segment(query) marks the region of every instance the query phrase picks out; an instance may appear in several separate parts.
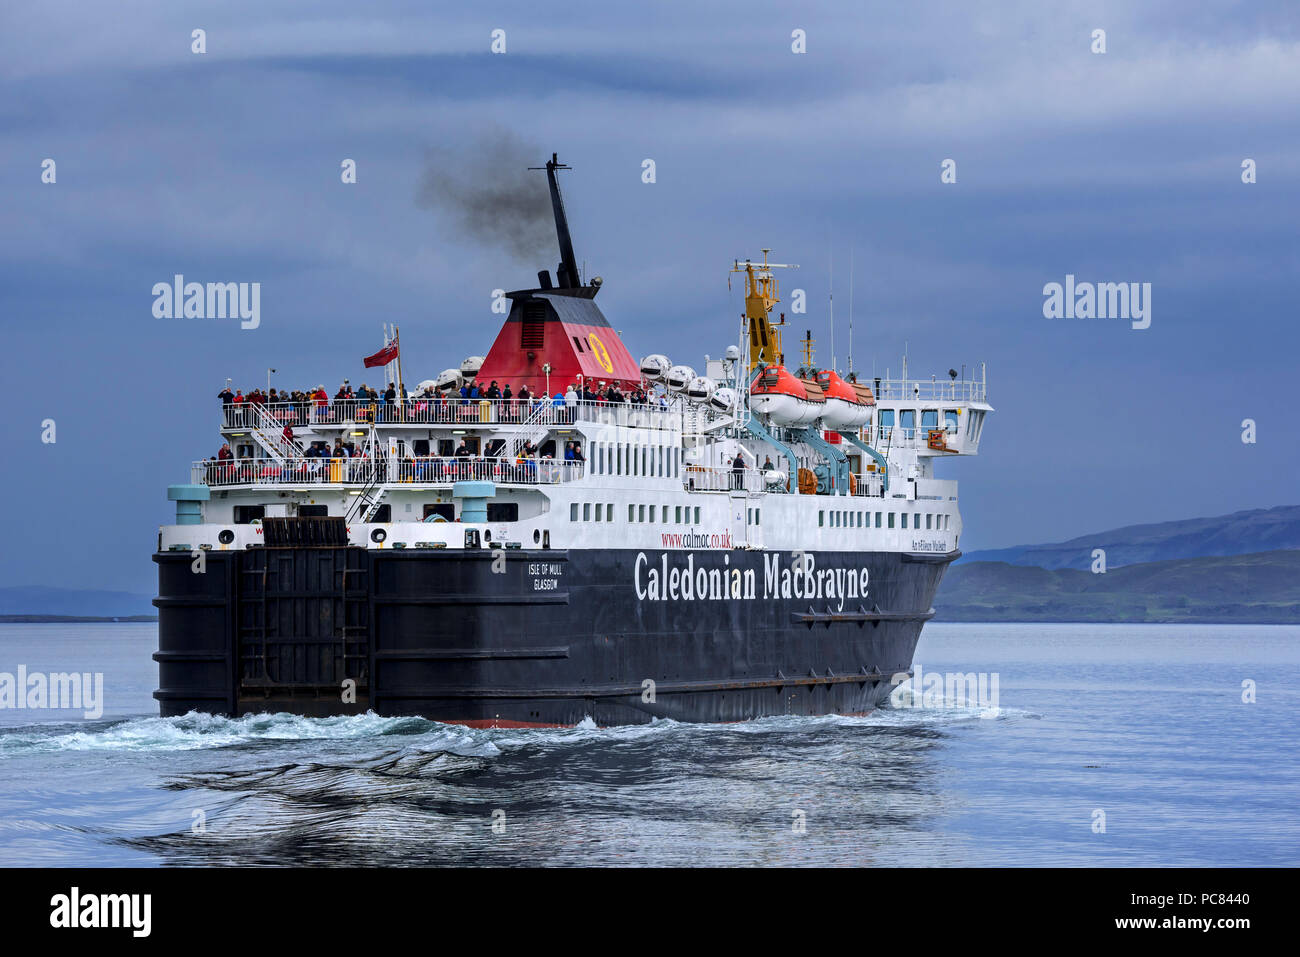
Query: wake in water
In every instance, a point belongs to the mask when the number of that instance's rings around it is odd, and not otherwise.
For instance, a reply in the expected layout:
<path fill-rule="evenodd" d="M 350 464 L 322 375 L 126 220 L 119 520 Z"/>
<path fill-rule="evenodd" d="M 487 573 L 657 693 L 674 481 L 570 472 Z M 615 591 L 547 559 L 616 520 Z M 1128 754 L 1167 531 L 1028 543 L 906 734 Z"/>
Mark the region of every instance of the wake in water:
<path fill-rule="evenodd" d="M 143 717 L 72 724 L 56 723 L 0 729 L 0 757 L 24 753 L 70 751 L 187 751 L 283 742 L 372 740 L 395 736 L 420 749 L 489 757 L 504 748 L 652 739 L 667 735 L 722 733 L 761 734 L 803 733 L 832 728 L 887 728 L 932 727 L 978 720 L 992 720 L 1039 716 L 1014 708 L 970 706 L 942 701 L 937 704 L 903 685 L 897 696 L 901 707 L 884 707 L 864 716 L 776 716 L 723 725 L 693 724 L 658 718 L 646 724 L 600 728 L 588 717 L 572 728 L 512 729 L 477 729 L 415 717 L 381 717 L 373 713 L 355 716 L 312 718 L 284 713 L 248 715 L 235 719 L 196 712 L 173 718 Z"/>

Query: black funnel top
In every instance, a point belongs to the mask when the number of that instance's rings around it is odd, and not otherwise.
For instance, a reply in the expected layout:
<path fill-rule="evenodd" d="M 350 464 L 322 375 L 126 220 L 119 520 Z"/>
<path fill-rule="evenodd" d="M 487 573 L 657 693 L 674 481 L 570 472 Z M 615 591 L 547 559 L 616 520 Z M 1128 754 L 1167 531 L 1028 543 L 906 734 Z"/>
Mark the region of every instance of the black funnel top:
<path fill-rule="evenodd" d="M 546 166 L 560 252 L 561 259 L 557 272 L 558 284 L 560 288 L 576 288 L 581 285 L 570 233 L 556 174 L 557 170 L 570 168 L 558 162 L 557 154 L 553 153 L 551 160 L 547 162 Z"/>

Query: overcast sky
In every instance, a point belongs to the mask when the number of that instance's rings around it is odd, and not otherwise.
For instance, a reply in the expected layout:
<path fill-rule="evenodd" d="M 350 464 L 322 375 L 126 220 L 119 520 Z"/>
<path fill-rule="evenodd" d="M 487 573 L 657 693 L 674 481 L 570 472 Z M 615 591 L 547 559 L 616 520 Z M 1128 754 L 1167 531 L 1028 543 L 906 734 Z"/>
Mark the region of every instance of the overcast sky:
<path fill-rule="evenodd" d="M 726 288 L 729 263 L 771 246 L 775 260 L 802 264 L 784 285 L 807 290 L 809 314 L 790 318 L 817 338 L 819 364 L 830 364 L 829 267 L 834 255 L 837 365 L 846 366 L 850 249 L 854 260 L 854 365 L 863 372 L 897 370 L 906 345 L 914 375 L 987 363 L 993 413 L 978 458 L 943 464 L 962 484 L 964 550 L 1056 540 L 1115 526 L 1298 502 L 1296 426 L 1300 41 L 1296 3 L 1005 2 L 679 4 L 666 13 L 646 4 L 212 3 L 8 4 L 0 15 L 0 305 L 5 321 L 4 422 L 5 582 L 153 591 L 155 527 L 175 515 L 164 491 L 219 446 L 216 393 L 225 381 L 295 387 L 367 378 L 359 358 L 379 347 L 382 321 L 400 322 L 408 384 L 488 349 L 501 318 L 489 312 L 492 289 L 528 287 L 558 256 L 528 259 L 467 230 L 453 213 L 418 200 L 431 163 L 468 178 L 490 172 L 482 144 L 513 142 L 537 166 L 554 151 L 575 168 L 563 181 L 578 258 L 605 281 L 599 303 L 634 355 L 661 352 L 697 366 L 732 342 L 740 297 Z M 154 318 L 152 286 L 179 273 L 191 280 L 261 282 L 261 323 Z M 1123 321 L 1043 318 L 1044 283 L 1081 280 L 1152 283 L 1151 328 L 1136 331 Z M 1242 419 L 1258 421 L 1258 444 L 1241 443 Z M 339 181 L 344 158 L 357 161 L 357 184 Z M 41 443 L 41 420 L 57 421 L 57 443 Z M 41 183 L 43 159 L 57 161 L 57 183 Z M 492 30 L 505 30 L 506 53 L 489 52 Z M 191 53 L 193 29 L 206 30 L 206 54 Z M 943 160 L 956 161 L 957 183 L 939 181 Z M 791 52 L 793 30 L 806 30 L 807 53 Z M 1255 160 L 1258 182 L 1243 184 L 1241 162 Z M 1093 30 L 1106 30 L 1106 53 L 1091 53 Z M 657 183 L 640 181 L 644 159 L 656 161 Z"/>

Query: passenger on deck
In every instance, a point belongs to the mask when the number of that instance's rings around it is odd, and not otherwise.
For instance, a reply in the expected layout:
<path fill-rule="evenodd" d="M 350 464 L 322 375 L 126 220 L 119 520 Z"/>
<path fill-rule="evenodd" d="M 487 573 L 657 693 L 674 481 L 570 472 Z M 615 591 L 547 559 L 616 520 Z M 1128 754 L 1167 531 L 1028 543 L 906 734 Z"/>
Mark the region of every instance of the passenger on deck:
<path fill-rule="evenodd" d="M 743 455 L 738 453 L 732 461 L 732 489 L 744 489 L 744 473 L 746 468 L 746 464 Z"/>

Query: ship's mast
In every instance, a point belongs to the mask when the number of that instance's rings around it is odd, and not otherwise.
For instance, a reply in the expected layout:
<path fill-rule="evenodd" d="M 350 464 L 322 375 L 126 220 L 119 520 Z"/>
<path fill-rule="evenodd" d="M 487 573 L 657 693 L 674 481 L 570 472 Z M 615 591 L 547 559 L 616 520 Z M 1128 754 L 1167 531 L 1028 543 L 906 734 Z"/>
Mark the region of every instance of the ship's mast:
<path fill-rule="evenodd" d="M 557 271 L 557 284 L 560 289 L 579 288 L 582 284 L 576 263 L 576 259 L 557 177 L 555 171 L 572 168 L 558 162 L 558 155 L 553 152 L 551 160 L 547 162 L 545 168 L 547 175 L 561 258 Z"/>

